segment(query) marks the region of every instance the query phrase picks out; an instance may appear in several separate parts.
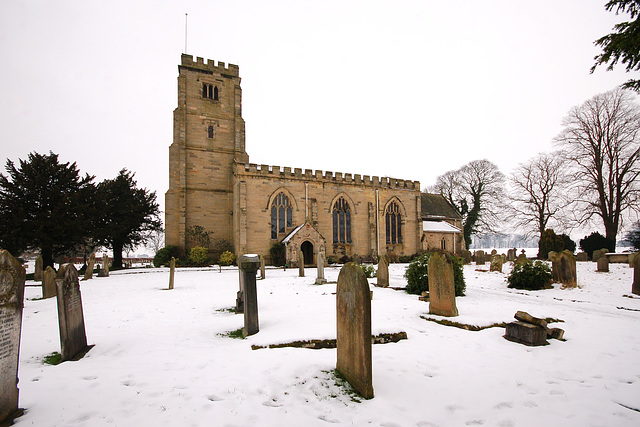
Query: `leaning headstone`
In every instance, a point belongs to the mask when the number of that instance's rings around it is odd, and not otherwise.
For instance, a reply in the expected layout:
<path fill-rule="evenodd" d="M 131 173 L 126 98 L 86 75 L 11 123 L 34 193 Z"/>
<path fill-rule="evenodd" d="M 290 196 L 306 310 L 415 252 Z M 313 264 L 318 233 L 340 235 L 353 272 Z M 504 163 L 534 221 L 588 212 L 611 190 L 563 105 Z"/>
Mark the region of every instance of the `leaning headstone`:
<path fill-rule="evenodd" d="M 377 272 L 377 286 L 382 287 L 389 287 L 389 261 L 388 257 L 385 253 L 384 255 L 380 256 Z"/>
<path fill-rule="evenodd" d="M 369 284 L 364 273 L 360 267 L 354 263 L 347 263 L 342 268 L 338 276 L 336 303 L 337 325 L 337 370 L 352 386 L 361 395 L 367 399 L 374 398 L 374 393 L 372 382 L 372 351 L 371 328 L 371 301 Z"/>
<path fill-rule="evenodd" d="M 322 251 L 319 251 L 317 257 L 317 277 L 315 283 L 319 285 L 323 284 L 327 282 L 324 275 L 324 262 L 325 264 L 324 257 Z"/>
<path fill-rule="evenodd" d="M 86 270 L 85 271 L 83 280 L 87 280 L 92 279 L 93 275 L 93 271 L 95 266 L 95 253 L 91 253 Z"/>
<path fill-rule="evenodd" d="M 453 266 L 452 262 L 447 259 L 447 257 L 435 251 L 429 258 L 428 267 L 429 299 L 430 297 L 429 313 L 443 316 L 452 317 L 458 316 L 458 311 L 456 305 Z"/>
<path fill-rule="evenodd" d="M 262 256 L 260 256 L 260 270 L 261 274 L 260 279 L 265 279 L 265 270 L 266 272 L 265 258 Z"/>
<path fill-rule="evenodd" d="M 558 260 L 557 264 L 558 270 L 557 275 L 558 281 L 566 287 L 570 287 L 572 288 L 577 286 L 577 276 L 575 256 L 568 250 L 564 250 L 557 255 Z"/>
<path fill-rule="evenodd" d="M 175 270 L 176 262 L 175 257 L 172 257 L 170 262 L 170 266 L 169 285 L 169 290 L 174 289 L 174 282 Z"/>
<path fill-rule="evenodd" d="M 51 298 L 56 296 L 56 286 L 55 284 L 56 272 L 51 266 L 47 266 L 47 267 L 43 274 L 42 291 L 42 298 L 44 299 Z"/>
<path fill-rule="evenodd" d="M 85 328 L 82 303 L 77 270 L 73 264 L 69 263 L 61 265 L 56 277 L 57 302 L 61 348 L 62 361 L 71 360 L 87 350 L 88 350 Z"/>
<path fill-rule="evenodd" d="M 24 293 L 24 288 L 26 273 L 24 268 L 8 251 L 0 250 L 0 425 L 11 425 L 13 419 L 21 415 L 22 411 L 18 407 L 19 390 L 18 385 L 18 375 L 19 355 Z"/>
<path fill-rule="evenodd" d="M 471 252 L 465 249 L 464 248 L 461 252 L 463 260 L 464 260 L 464 264 L 471 264 L 472 260 L 472 257 Z"/>
<path fill-rule="evenodd" d="M 298 252 L 298 261 L 299 273 L 299 277 L 303 277 L 305 276 L 304 271 L 304 255 L 302 251 L 300 249 Z"/>
<path fill-rule="evenodd" d="M 597 262 L 600 258 L 606 255 L 607 252 L 608 254 L 608 249 L 604 248 L 603 249 L 595 250 L 593 251 L 592 260 L 593 262 Z"/>
<path fill-rule="evenodd" d="M 597 264 L 597 271 L 600 272 L 609 272 L 609 261 L 607 257 L 603 256 L 598 259 Z"/>
<path fill-rule="evenodd" d="M 485 265 L 485 255 L 484 251 L 480 250 L 481 251 L 476 251 L 475 257 L 476 261 L 476 265 Z"/>
<path fill-rule="evenodd" d="M 258 311 L 257 297 L 256 278 L 257 271 L 260 266 L 260 261 L 258 255 L 243 255 L 240 259 L 238 265 L 239 265 L 240 273 L 243 277 L 242 281 L 244 288 L 243 296 L 244 298 L 244 320 L 243 337 L 249 336 L 259 332 Z"/>
<path fill-rule="evenodd" d="M 38 256 L 35 262 L 34 281 L 42 281 L 43 279 L 43 260 L 42 256 Z"/>
<path fill-rule="evenodd" d="M 632 293 L 638 295 L 640 295 L 640 256 L 635 256 L 633 260 L 634 276 L 634 280 L 632 286 Z"/>
<path fill-rule="evenodd" d="M 589 260 L 588 255 L 586 252 L 578 252 L 576 256 L 576 261 L 579 262 L 585 262 Z"/>
<path fill-rule="evenodd" d="M 502 273 L 503 262 L 503 258 L 499 255 L 494 255 L 491 261 L 490 270 L 491 272 L 496 271 Z"/>

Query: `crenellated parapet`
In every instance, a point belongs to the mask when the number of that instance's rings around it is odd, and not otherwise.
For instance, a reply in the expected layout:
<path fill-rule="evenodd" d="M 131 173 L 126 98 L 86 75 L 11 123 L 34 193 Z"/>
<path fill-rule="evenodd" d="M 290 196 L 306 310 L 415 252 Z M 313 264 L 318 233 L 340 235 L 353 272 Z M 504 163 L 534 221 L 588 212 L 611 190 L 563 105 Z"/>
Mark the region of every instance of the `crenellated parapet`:
<path fill-rule="evenodd" d="M 202 57 L 197 57 L 195 62 L 192 55 L 182 54 L 181 59 L 181 66 L 212 73 L 214 72 L 229 75 L 235 77 L 239 77 L 239 66 L 232 64 L 227 65 L 223 62 L 218 61 L 217 64 L 214 60 L 208 59 L 205 61 Z"/>
<path fill-rule="evenodd" d="M 416 190 L 420 191 L 420 181 L 415 181 L 392 178 L 337 172 L 306 169 L 286 167 L 274 166 L 262 164 L 260 165 L 252 163 L 236 163 L 234 172 L 238 175 L 253 176 L 258 177 L 263 176 L 275 178 L 288 179 L 338 184 L 345 185 L 356 185 L 372 187 L 398 189 Z"/>

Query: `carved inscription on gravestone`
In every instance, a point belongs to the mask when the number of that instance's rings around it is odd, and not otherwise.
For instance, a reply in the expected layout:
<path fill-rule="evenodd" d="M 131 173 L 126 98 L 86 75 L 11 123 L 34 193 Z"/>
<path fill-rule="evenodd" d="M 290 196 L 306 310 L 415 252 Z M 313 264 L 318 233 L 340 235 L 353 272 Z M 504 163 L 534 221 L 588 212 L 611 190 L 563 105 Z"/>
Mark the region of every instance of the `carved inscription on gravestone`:
<path fill-rule="evenodd" d="M 81 353 L 88 349 L 86 336 L 81 297 L 79 286 L 78 273 L 74 265 L 69 263 L 61 266 L 56 277 L 57 301 L 59 324 L 62 360 L 71 360 Z"/>
<path fill-rule="evenodd" d="M 0 249 L 0 425 L 3 421 L 12 419 L 17 415 L 19 391 L 17 386 L 18 382 L 18 366 L 24 292 L 25 270 L 15 258 L 8 252 Z"/>

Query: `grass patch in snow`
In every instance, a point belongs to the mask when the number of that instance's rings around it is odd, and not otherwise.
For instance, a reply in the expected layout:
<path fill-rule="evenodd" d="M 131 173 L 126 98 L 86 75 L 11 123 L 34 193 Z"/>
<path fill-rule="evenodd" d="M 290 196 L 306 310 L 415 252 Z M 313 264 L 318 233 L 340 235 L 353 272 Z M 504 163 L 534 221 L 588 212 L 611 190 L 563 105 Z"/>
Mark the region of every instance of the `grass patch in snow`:
<path fill-rule="evenodd" d="M 322 371 L 327 374 L 328 374 L 329 378 L 334 381 L 335 386 L 343 393 L 341 394 L 348 396 L 352 402 L 361 403 L 362 397 L 340 373 L 336 369 L 328 371 Z M 329 397 L 336 398 L 339 396 L 336 394 L 331 394 Z"/>
<path fill-rule="evenodd" d="M 57 352 L 54 352 L 44 357 L 43 362 L 43 363 L 51 365 L 57 365 L 61 363 L 62 359 L 62 358 L 61 354 Z"/>
<path fill-rule="evenodd" d="M 243 332 L 243 328 L 239 328 L 239 329 L 222 334 L 220 334 L 221 336 L 233 338 L 238 339 L 244 339 Z"/>
<path fill-rule="evenodd" d="M 215 310 L 218 312 L 226 312 L 230 313 L 237 314 L 236 308 L 234 307 L 229 307 L 227 308 L 222 308 Z"/>

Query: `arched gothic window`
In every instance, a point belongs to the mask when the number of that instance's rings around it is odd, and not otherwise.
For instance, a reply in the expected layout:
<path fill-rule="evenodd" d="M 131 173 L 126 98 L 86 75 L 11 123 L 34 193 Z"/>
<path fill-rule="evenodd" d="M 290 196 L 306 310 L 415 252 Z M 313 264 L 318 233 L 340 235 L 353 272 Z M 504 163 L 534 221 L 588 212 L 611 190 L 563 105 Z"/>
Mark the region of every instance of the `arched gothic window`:
<path fill-rule="evenodd" d="M 445 251 L 447 250 L 446 239 L 443 237 L 441 240 L 441 250 Z"/>
<path fill-rule="evenodd" d="M 218 100 L 219 99 L 218 96 L 218 90 L 217 86 L 214 86 L 213 91 L 213 98 L 214 100 Z"/>
<path fill-rule="evenodd" d="M 386 228 L 386 244 L 393 244 L 402 243 L 402 226 L 401 215 L 399 207 L 396 202 L 391 202 L 387 208 L 385 216 Z"/>
<path fill-rule="evenodd" d="M 205 98 L 209 97 L 208 96 L 208 85 L 205 83 L 204 82 L 202 86 L 203 88 L 202 93 L 202 97 Z"/>
<path fill-rule="evenodd" d="M 332 215 L 333 213 L 333 243 L 351 243 L 351 214 L 349 205 L 345 199 L 341 197 L 334 205 Z"/>
<path fill-rule="evenodd" d="M 278 235 L 286 233 L 286 229 L 292 227 L 292 207 L 288 198 L 284 193 L 279 193 L 274 200 L 271 207 L 271 239 L 278 240 Z"/>
<path fill-rule="evenodd" d="M 208 129 L 208 137 L 209 139 L 213 139 L 214 137 L 214 128 L 213 126 L 209 126 Z"/>

